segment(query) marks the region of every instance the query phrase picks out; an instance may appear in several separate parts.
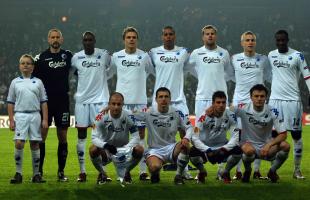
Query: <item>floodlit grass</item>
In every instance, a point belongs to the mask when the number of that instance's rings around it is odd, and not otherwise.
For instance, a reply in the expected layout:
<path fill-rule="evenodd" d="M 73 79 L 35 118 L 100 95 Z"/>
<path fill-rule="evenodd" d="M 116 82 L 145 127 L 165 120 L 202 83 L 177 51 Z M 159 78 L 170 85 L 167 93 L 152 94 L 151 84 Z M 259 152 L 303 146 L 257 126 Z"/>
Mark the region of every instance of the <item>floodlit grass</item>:
<path fill-rule="evenodd" d="M 17 185 L 13 185 L 9 184 L 9 180 L 15 173 L 15 167 L 13 155 L 14 150 L 13 133 L 6 129 L 0 129 L 0 199 L 105 199 L 142 199 L 146 200 L 155 199 L 225 199 L 229 200 L 236 199 L 259 199 L 263 200 L 274 199 L 284 200 L 301 199 L 310 199 L 310 171 L 309 167 L 310 163 L 310 127 L 305 127 L 303 132 L 304 144 L 304 154 L 302 167 L 303 173 L 308 179 L 301 181 L 296 180 L 292 178 L 293 165 L 292 154 L 292 149 L 288 160 L 278 172 L 280 177 L 279 183 L 273 184 L 267 181 L 263 181 L 255 180 L 248 184 L 237 182 L 227 185 L 215 180 L 217 167 L 206 164 L 208 172 L 208 176 L 206 184 L 202 185 L 195 184 L 195 181 L 186 181 L 186 184 L 182 186 L 176 186 L 173 184 L 174 172 L 162 172 L 160 184 L 153 185 L 148 182 L 140 182 L 138 179 L 138 170 L 136 167 L 132 173 L 134 183 L 123 188 L 115 181 L 116 177 L 113 166 L 110 164 L 107 169 L 109 175 L 113 178 L 113 182 L 104 185 L 98 186 L 96 184 L 97 173 L 90 160 L 88 154 L 86 159 L 87 179 L 87 183 L 77 183 L 76 180 L 79 170 L 75 147 L 77 139 L 77 134 L 75 129 L 69 129 L 68 137 L 69 145 L 69 153 L 65 172 L 69 179 L 69 183 L 61 183 L 57 182 L 57 138 L 55 133 L 55 129 L 50 129 L 46 146 L 46 155 L 44 169 L 44 177 L 48 183 L 40 184 L 33 184 L 29 182 L 32 175 L 31 158 L 29 143 L 25 147 L 23 174 L 23 184 Z M 269 162 L 262 161 L 261 173 L 266 174 L 269 168 Z M 90 134 L 89 132 L 87 147 L 90 143 Z M 290 135 L 287 140 L 292 144 Z M 197 172 L 191 171 L 192 175 L 195 176 Z"/>

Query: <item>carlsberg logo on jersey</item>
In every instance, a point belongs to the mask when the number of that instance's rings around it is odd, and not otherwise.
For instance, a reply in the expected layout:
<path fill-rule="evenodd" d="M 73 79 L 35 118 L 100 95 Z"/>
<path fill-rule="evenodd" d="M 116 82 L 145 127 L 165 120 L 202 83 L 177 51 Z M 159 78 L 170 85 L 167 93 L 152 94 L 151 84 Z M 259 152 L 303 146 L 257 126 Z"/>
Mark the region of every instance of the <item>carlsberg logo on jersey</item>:
<path fill-rule="evenodd" d="M 253 117 L 251 115 L 249 118 L 249 123 L 251 123 L 255 125 L 266 126 L 267 126 L 267 122 L 257 120 Z"/>
<path fill-rule="evenodd" d="M 152 123 L 158 127 L 171 127 L 171 123 L 169 122 L 161 121 L 157 119 L 154 119 L 153 121 L 154 122 Z"/>
<path fill-rule="evenodd" d="M 203 62 L 210 64 L 211 63 L 220 63 L 221 59 L 219 57 L 213 58 L 215 57 L 209 57 L 207 56 L 203 58 Z"/>
<path fill-rule="evenodd" d="M 52 61 L 48 63 L 49 67 L 54 68 L 62 67 L 66 66 L 66 62 L 64 61 L 58 61 L 56 62 Z"/>
<path fill-rule="evenodd" d="M 178 62 L 178 58 L 176 56 L 172 57 L 161 56 L 160 59 L 160 61 L 167 63 L 169 62 L 173 63 L 177 63 Z"/>
<path fill-rule="evenodd" d="M 92 67 L 99 67 L 100 65 L 100 63 L 97 59 L 95 62 L 91 61 L 84 61 L 82 62 L 82 66 L 87 68 Z"/>
<path fill-rule="evenodd" d="M 274 66 L 280 68 L 281 67 L 285 68 L 289 68 L 290 66 L 289 62 L 288 61 L 284 62 L 283 61 L 275 60 L 273 63 Z"/>
<path fill-rule="evenodd" d="M 137 60 L 135 61 L 123 60 L 122 63 L 123 66 L 129 67 L 133 66 L 137 67 L 141 65 L 139 61 Z"/>
<path fill-rule="evenodd" d="M 258 66 L 255 61 L 255 63 L 252 63 L 242 62 L 240 65 L 241 68 L 246 68 L 244 69 L 253 68 L 259 68 L 259 64 Z"/>

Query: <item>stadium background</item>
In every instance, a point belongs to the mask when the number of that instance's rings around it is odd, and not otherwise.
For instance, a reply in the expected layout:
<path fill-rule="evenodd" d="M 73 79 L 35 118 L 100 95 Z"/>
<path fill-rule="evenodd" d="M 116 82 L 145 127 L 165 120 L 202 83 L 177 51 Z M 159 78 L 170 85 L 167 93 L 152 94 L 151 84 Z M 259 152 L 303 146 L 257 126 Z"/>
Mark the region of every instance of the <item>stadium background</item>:
<path fill-rule="evenodd" d="M 8 89 L 11 80 L 19 75 L 18 67 L 18 58 L 25 53 L 35 55 L 47 48 L 47 31 L 51 28 L 56 27 L 62 30 L 65 40 L 63 47 L 77 53 L 82 48 L 81 41 L 81 34 L 87 30 L 93 31 L 97 37 L 97 47 L 106 49 L 112 53 L 123 48 L 121 36 L 123 28 L 129 25 L 138 28 L 140 35 L 139 48 L 147 51 L 151 48 L 161 44 L 160 36 L 162 27 L 166 25 L 173 25 L 177 32 L 177 45 L 186 47 L 191 51 L 196 48 L 202 46 L 201 35 L 201 28 L 207 24 L 213 24 L 218 27 L 218 44 L 227 49 L 231 55 L 242 51 L 240 44 L 240 34 L 247 30 L 252 30 L 258 35 L 257 52 L 266 54 L 275 48 L 273 35 L 277 29 L 287 29 L 290 35 L 290 46 L 303 52 L 309 65 L 310 61 L 310 24 L 308 20 L 310 16 L 308 9 L 310 4 L 308 0 L 291 1 L 287 0 L 262 0 L 258 1 L 236 0 L 155 0 L 57 0 L 53 1 L 47 0 L 2 0 L 0 10 L 0 35 L 1 39 L 0 46 L 0 115 L 7 115 L 5 102 Z M 185 78 L 185 92 L 191 114 L 194 110 L 194 103 L 197 80 L 190 75 Z M 302 80 L 300 85 L 305 112 L 309 111 L 308 102 L 308 91 Z M 76 80 L 73 76 L 70 80 L 71 113 L 73 113 L 74 103 L 73 97 L 76 85 Z M 154 77 L 149 77 L 147 85 L 148 96 L 151 97 L 154 80 Z M 115 89 L 116 76 L 108 82 L 111 91 Z M 228 83 L 230 89 L 233 83 Z M 230 97 L 233 90 L 229 90 Z"/>

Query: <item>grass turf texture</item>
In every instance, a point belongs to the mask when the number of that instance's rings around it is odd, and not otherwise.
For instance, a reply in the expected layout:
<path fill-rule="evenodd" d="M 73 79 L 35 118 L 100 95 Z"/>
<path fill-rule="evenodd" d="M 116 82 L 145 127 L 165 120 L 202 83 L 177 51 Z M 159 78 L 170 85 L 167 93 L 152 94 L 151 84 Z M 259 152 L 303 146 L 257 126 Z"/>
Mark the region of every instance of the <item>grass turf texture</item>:
<path fill-rule="evenodd" d="M 15 173 L 15 167 L 13 155 L 14 152 L 13 133 L 7 129 L 0 129 L 0 199 L 88 199 L 142 199 L 146 200 L 155 199 L 193 199 L 197 200 L 202 199 L 230 199 L 259 199 L 263 200 L 272 199 L 290 200 L 295 199 L 310 199 L 310 171 L 309 167 L 310 163 L 310 127 L 304 127 L 303 132 L 304 150 L 302 168 L 303 175 L 308 178 L 305 180 L 296 180 L 292 178 L 293 164 L 292 148 L 289 158 L 279 170 L 278 173 L 280 177 L 279 183 L 273 184 L 265 180 L 252 180 L 248 185 L 234 180 L 233 184 L 225 185 L 219 181 L 215 180 L 217 167 L 207 163 L 206 166 L 208 173 L 206 184 L 198 185 L 193 181 L 186 181 L 186 185 L 176 186 L 173 183 L 175 172 L 161 172 L 161 183 L 153 185 L 148 182 L 142 182 L 138 180 L 138 167 L 132 171 L 133 184 L 123 188 L 116 180 L 116 176 L 113 164 L 108 165 L 107 170 L 108 174 L 112 177 L 113 181 L 104 185 L 96 186 L 96 180 L 98 173 L 92 165 L 87 152 L 86 158 L 87 183 L 77 183 L 76 178 L 79 173 L 79 169 L 76 151 L 77 133 L 75 129 L 69 129 L 68 135 L 69 147 L 69 151 L 65 174 L 69 177 L 69 182 L 65 183 L 61 183 L 57 181 L 57 138 L 55 129 L 50 129 L 46 145 L 46 153 L 44 169 L 44 177 L 48 183 L 38 184 L 29 183 L 32 176 L 31 157 L 29 143 L 27 142 L 25 146 L 23 170 L 23 183 L 19 185 L 15 185 L 9 184 L 9 180 Z M 270 166 L 268 162 L 263 161 L 261 168 L 262 175 L 266 175 Z M 90 145 L 90 132 L 88 135 L 87 147 Z M 288 141 L 291 145 L 293 143 L 289 134 Z M 234 176 L 235 168 L 231 172 L 231 176 Z M 195 176 L 197 172 L 191 171 L 192 175 Z"/>

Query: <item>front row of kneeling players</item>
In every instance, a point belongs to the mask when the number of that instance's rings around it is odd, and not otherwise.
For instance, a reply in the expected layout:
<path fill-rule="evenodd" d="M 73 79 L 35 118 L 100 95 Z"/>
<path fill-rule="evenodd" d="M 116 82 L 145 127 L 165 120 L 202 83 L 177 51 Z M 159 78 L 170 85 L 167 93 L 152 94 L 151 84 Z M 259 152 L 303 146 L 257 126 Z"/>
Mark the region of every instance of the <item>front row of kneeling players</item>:
<path fill-rule="evenodd" d="M 136 113 L 134 117 L 144 121 L 148 131 L 148 150 L 139 145 L 139 135 L 132 119 L 126 111 L 122 110 L 124 99 L 121 93 L 114 92 L 109 99 L 109 112 L 98 114 L 92 133 L 92 140 L 93 144 L 90 148 L 90 154 L 92 162 L 99 173 L 97 183 L 102 184 L 108 181 L 108 177 L 102 166 L 112 161 L 122 182 L 127 183 L 132 183 L 130 172 L 144 155 L 151 175 L 151 183 L 158 183 L 160 179 L 160 171 L 163 165 L 168 162 L 177 164 L 177 171 L 174 180 L 174 184 L 184 184 L 182 176 L 184 169 L 190 160 L 199 171 L 198 176 L 198 183 L 204 183 L 207 172 L 203 164 L 208 161 L 213 164 L 227 162 L 221 177 L 225 183 L 231 183 L 230 171 L 242 158 L 245 168 L 242 182 L 249 182 L 251 171 L 251 164 L 256 158 L 273 161 L 267 176 L 273 182 L 277 182 L 279 177 L 276 172 L 288 157 L 290 146 L 285 140 L 287 135 L 283 120 L 277 115 L 277 111 L 266 104 L 267 90 L 264 86 L 259 84 L 254 86 L 250 91 L 251 103 L 242 107 L 225 108 L 227 99 L 224 92 L 218 91 L 213 94 L 211 105 L 200 118 L 194 130 L 189 121 L 182 118 L 170 104 L 170 91 L 166 88 L 159 88 L 156 92 L 157 107 L 152 107 L 147 113 Z M 177 143 L 175 138 L 179 128 L 183 129 L 187 134 Z M 237 127 L 237 117 L 241 118 L 243 128 L 241 132 Z M 279 134 L 274 138 L 270 137 L 273 125 Z M 229 140 L 227 137 L 227 130 L 231 135 Z M 189 147 L 191 142 L 193 146 Z"/>

